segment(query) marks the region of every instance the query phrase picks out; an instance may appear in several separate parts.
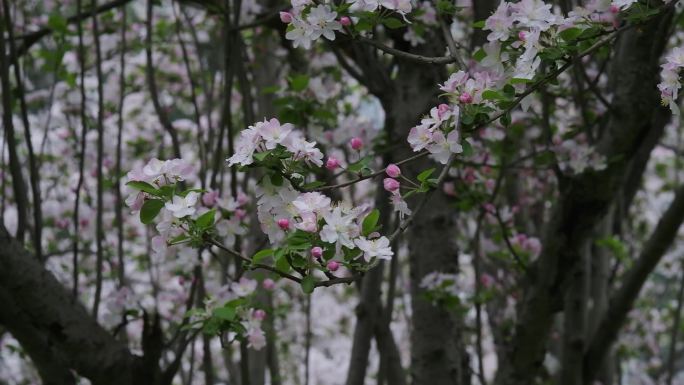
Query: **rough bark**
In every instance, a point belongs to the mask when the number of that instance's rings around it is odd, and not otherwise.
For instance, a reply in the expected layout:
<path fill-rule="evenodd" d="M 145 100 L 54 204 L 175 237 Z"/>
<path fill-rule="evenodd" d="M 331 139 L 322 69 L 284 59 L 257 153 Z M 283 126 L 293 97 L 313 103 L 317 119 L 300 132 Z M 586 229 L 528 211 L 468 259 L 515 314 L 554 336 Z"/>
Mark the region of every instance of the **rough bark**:
<path fill-rule="evenodd" d="M 684 219 L 684 184 L 678 188 L 674 200 L 659 221 L 655 229 L 643 248 L 633 266 L 626 274 L 622 285 L 611 298 L 610 305 L 585 356 L 585 383 L 589 383 L 596 375 L 604 359 L 607 352 L 617 338 L 619 332 L 635 302 L 643 285 L 650 274 L 655 268 L 673 241 Z"/>
<path fill-rule="evenodd" d="M 413 385 L 445 385 L 464 384 L 469 382 L 468 359 L 463 349 L 460 320 L 453 313 L 426 300 L 424 291 L 419 285 L 424 276 L 435 271 L 454 273 L 458 272 L 458 255 L 456 247 L 448 241 L 454 239 L 454 213 L 446 209 L 448 205 L 446 197 L 439 192 L 435 192 L 428 203 L 414 220 L 410 231 L 405 235 L 409 248 L 409 256 L 413 321 L 411 333 L 411 376 Z M 394 128 L 396 138 L 405 138 L 409 131 L 419 120 L 420 116 L 436 104 L 436 84 L 444 80 L 446 76 L 443 67 L 420 65 L 401 61 L 393 88 L 382 101 L 386 111 L 392 111 L 388 119 Z M 406 173 L 412 176 L 435 165 L 428 158 L 406 165 Z M 440 39 L 436 38 L 431 55 L 443 48 L 439 46 Z M 411 153 L 404 146 L 405 150 L 398 156 L 405 157 Z"/>
<path fill-rule="evenodd" d="M 633 160 L 641 142 L 659 121 L 654 116 L 655 106 L 659 101 L 656 86 L 658 82 L 658 65 L 667 39 L 672 13 L 668 12 L 654 18 L 640 28 L 635 28 L 625 31 L 619 39 L 615 56 L 615 66 L 611 73 L 613 89 L 615 110 L 597 147 L 608 160 L 607 168 L 599 172 L 588 172 L 572 178 L 564 178 L 560 180 L 561 195 L 552 211 L 543 239 L 544 248 L 537 263 L 533 266 L 531 278 L 527 284 L 525 295 L 519 306 L 515 335 L 509 348 L 508 357 L 502 364 L 497 377 L 498 384 L 527 385 L 533 382 L 542 364 L 554 313 L 560 311 L 556 298 L 563 296 L 567 288 L 569 274 L 579 260 L 579 248 L 591 234 L 591 230 L 600 221 L 615 198 L 614 190 L 621 188 L 628 163 Z"/>
<path fill-rule="evenodd" d="M 68 384 L 73 383 L 69 376 L 69 369 L 73 369 L 80 375 L 89 379 L 94 385 L 147 384 L 154 383 L 138 375 L 140 366 L 137 358 L 130 354 L 127 348 L 96 323 L 80 303 L 72 303 L 69 292 L 46 269 L 0 226 L 0 292 L 0 322 L 20 343 L 37 366 L 42 377 L 54 379 L 56 384 Z"/>

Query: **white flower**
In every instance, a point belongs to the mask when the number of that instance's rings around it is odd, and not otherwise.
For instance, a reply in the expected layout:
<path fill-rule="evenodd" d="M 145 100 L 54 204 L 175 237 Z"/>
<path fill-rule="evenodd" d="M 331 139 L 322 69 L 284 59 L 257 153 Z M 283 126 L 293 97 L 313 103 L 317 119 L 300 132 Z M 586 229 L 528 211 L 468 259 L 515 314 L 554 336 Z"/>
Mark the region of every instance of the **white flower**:
<path fill-rule="evenodd" d="M 233 282 L 231 285 L 231 289 L 236 295 L 240 297 L 244 297 L 250 295 L 256 290 L 258 283 L 256 280 L 254 280 L 243 277 L 237 282 Z"/>
<path fill-rule="evenodd" d="M 228 165 L 232 166 L 236 164 L 245 165 L 249 165 L 253 163 L 253 153 L 257 148 L 261 140 L 261 136 L 259 130 L 251 125 L 250 127 L 244 130 L 240 134 L 240 136 L 236 142 L 235 149 L 235 153 L 228 160 Z"/>
<path fill-rule="evenodd" d="M 532 28 L 537 28 L 544 31 L 557 22 L 557 17 L 551 13 L 552 4 L 547 4 L 541 0 L 522 0 L 512 6 L 513 11 L 512 16 L 514 20 L 522 24 L 523 27 Z"/>
<path fill-rule="evenodd" d="M 432 154 L 434 158 L 442 164 L 446 164 L 452 153 L 462 153 L 463 149 L 459 140 L 459 135 L 457 130 L 452 130 L 446 137 L 441 131 L 437 131 L 432 135 L 433 143 L 427 147 L 428 151 Z"/>
<path fill-rule="evenodd" d="M 392 258 L 393 252 L 390 246 L 390 242 L 388 238 L 384 236 L 374 240 L 369 240 L 365 237 L 361 237 L 355 240 L 354 242 L 358 248 L 364 252 L 364 259 L 368 262 L 371 258 L 375 257 L 388 260 Z"/>
<path fill-rule="evenodd" d="M 266 340 L 265 335 L 262 329 L 257 327 L 249 328 L 247 332 L 248 346 L 249 347 L 255 350 L 259 350 L 266 346 Z"/>
<path fill-rule="evenodd" d="M 394 208 L 394 211 L 398 212 L 402 220 L 406 215 L 411 215 L 411 211 L 408 206 L 406 202 L 398 191 L 391 195 L 390 201 Z"/>
<path fill-rule="evenodd" d="M 173 214 L 177 218 L 182 218 L 186 216 L 194 214 L 196 210 L 195 205 L 197 202 L 199 194 L 195 192 L 190 192 L 184 197 L 178 196 L 174 196 L 172 202 L 166 202 L 165 208 Z"/>
<path fill-rule="evenodd" d="M 354 215 L 344 215 L 340 207 L 337 207 L 329 213 L 324 214 L 325 224 L 320 232 L 321 240 L 328 243 L 337 243 L 350 248 L 354 248 L 354 243 L 351 239 L 358 233 L 358 226 L 353 221 L 355 217 Z"/>
<path fill-rule="evenodd" d="M 276 148 L 276 146 L 284 141 L 293 129 L 293 125 L 288 123 L 281 125 L 277 119 L 273 118 L 268 121 L 259 122 L 255 125 L 261 137 L 265 140 L 266 149 L 270 150 Z"/>
<path fill-rule="evenodd" d="M 317 40 L 321 35 L 330 40 L 335 40 L 335 35 L 334 31 L 342 30 L 342 26 L 336 19 L 337 13 L 331 10 L 331 8 L 327 5 L 318 5 L 317 7 L 312 8 L 307 18 L 307 22 L 311 25 L 311 40 Z"/>
<path fill-rule="evenodd" d="M 504 41 L 508 40 L 510 34 L 510 30 L 514 21 L 509 14 L 510 6 L 510 2 L 502 1 L 496 11 L 486 20 L 484 29 L 492 32 L 487 37 L 488 41 L 492 42 L 497 40 Z"/>
<path fill-rule="evenodd" d="M 309 213 L 322 214 L 329 211 L 331 202 L 330 198 L 318 192 L 310 192 L 302 194 L 295 200 L 292 203 L 302 217 Z"/>
<path fill-rule="evenodd" d="M 417 152 L 422 150 L 432 143 L 432 139 L 433 133 L 429 128 L 424 125 L 418 125 L 420 126 L 413 127 L 410 131 L 407 140 L 414 152 Z"/>
<path fill-rule="evenodd" d="M 324 155 L 322 153 L 316 146 L 316 142 L 309 142 L 305 140 L 300 136 L 296 135 L 290 135 L 286 141 L 282 143 L 287 149 L 289 151 L 293 153 L 293 159 L 298 160 L 303 159 L 319 167 L 323 165 L 323 159 Z"/>
<path fill-rule="evenodd" d="M 293 41 L 293 47 L 297 48 L 301 46 L 306 49 L 310 49 L 313 38 L 311 38 L 312 32 L 312 28 L 310 24 L 303 20 L 297 17 L 293 17 L 292 21 L 290 25 L 292 29 L 289 29 L 286 34 L 286 39 Z"/>
<path fill-rule="evenodd" d="M 411 4 L 410 0 L 381 0 L 380 3 L 382 6 L 388 9 L 397 11 L 398 12 L 404 14 L 411 12 L 412 8 L 412 4 Z"/>

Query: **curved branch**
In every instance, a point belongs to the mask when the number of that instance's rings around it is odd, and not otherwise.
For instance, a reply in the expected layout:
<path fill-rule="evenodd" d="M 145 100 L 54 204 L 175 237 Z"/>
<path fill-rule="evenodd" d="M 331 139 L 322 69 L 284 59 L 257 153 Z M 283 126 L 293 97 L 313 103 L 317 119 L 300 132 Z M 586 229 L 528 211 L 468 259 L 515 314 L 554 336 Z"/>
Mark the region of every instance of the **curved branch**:
<path fill-rule="evenodd" d="M 676 192 L 674 200 L 659 221 L 655 229 L 646 243 L 633 266 L 626 274 L 623 284 L 611 299 L 609 308 L 596 333 L 592 343 L 585 355 L 585 383 L 590 383 L 589 379 L 593 379 L 597 372 L 607 352 L 617 338 L 618 334 L 635 302 L 645 282 L 662 258 L 674 240 L 681 225 L 684 220 L 684 185 L 681 185 Z"/>

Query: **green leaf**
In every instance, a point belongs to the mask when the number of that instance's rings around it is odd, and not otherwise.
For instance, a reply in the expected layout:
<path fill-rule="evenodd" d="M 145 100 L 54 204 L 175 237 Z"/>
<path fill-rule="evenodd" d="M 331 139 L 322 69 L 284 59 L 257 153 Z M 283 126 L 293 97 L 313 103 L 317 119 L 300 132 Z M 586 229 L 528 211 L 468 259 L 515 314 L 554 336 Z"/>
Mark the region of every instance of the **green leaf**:
<path fill-rule="evenodd" d="M 379 219 L 380 213 L 378 209 L 374 209 L 365 217 L 362 223 L 362 232 L 365 237 L 374 231 L 377 225 Z"/>
<path fill-rule="evenodd" d="M 288 272 L 292 269 L 287 259 L 284 255 L 285 254 L 279 254 L 281 255 L 276 255 L 276 260 L 275 267 L 279 270 L 283 272 Z M 277 250 L 281 252 L 282 249 Z"/>
<path fill-rule="evenodd" d="M 49 28 L 57 32 L 62 33 L 67 33 L 67 19 L 62 16 L 58 14 L 51 14 L 48 18 L 47 24 Z"/>
<path fill-rule="evenodd" d="M 570 41 L 574 40 L 578 37 L 583 33 L 583 30 L 579 28 L 573 27 L 574 28 L 569 28 L 562 31 L 559 34 L 562 39 L 566 41 Z"/>
<path fill-rule="evenodd" d="M 534 81 L 531 79 L 517 78 L 513 78 L 510 80 L 510 84 L 524 84 L 531 83 Z"/>
<path fill-rule="evenodd" d="M 155 187 L 148 183 L 143 181 L 131 181 L 127 183 L 126 184 L 126 185 L 134 189 L 135 189 L 155 195 L 158 195 L 159 192 Z"/>
<path fill-rule="evenodd" d="M 382 23 L 388 28 L 393 29 L 397 29 L 403 27 L 404 25 L 399 19 L 393 18 L 387 18 L 382 21 Z"/>
<path fill-rule="evenodd" d="M 487 56 L 486 52 L 482 49 L 478 49 L 473 55 L 473 59 L 479 62 Z"/>
<path fill-rule="evenodd" d="M 461 155 L 465 158 L 470 157 L 473 153 L 474 151 L 470 143 L 466 140 L 462 141 L 463 152 Z"/>
<path fill-rule="evenodd" d="M 300 92 L 306 89 L 308 85 L 309 81 L 309 77 L 306 75 L 301 74 L 303 75 L 297 75 L 293 76 L 290 80 L 290 86 L 292 90 L 296 92 Z"/>
<path fill-rule="evenodd" d="M 257 263 L 268 257 L 273 255 L 273 250 L 271 249 L 266 249 L 259 251 L 252 256 L 252 263 L 256 264 Z"/>
<path fill-rule="evenodd" d="M 271 154 L 272 150 L 268 150 L 268 151 L 261 152 L 253 154 L 253 156 L 257 161 L 262 162 L 263 162 L 266 157 Z"/>
<path fill-rule="evenodd" d="M 486 100 L 499 100 L 506 99 L 506 97 L 497 91 L 493 90 L 485 90 L 482 94 L 482 98 Z"/>
<path fill-rule="evenodd" d="M 215 214 L 215 209 L 211 209 L 196 219 L 195 224 L 200 230 L 203 230 L 210 227 L 214 224 Z"/>
<path fill-rule="evenodd" d="M 174 239 L 169 240 L 169 245 L 174 245 L 182 243 L 191 238 L 189 236 L 185 234 L 182 234 L 178 236 L 173 238 Z"/>
<path fill-rule="evenodd" d="M 417 180 L 421 182 L 425 182 L 431 175 L 435 170 L 435 168 L 431 168 L 422 172 L 417 176 Z"/>
<path fill-rule="evenodd" d="M 314 291 L 316 282 L 314 277 L 311 275 L 307 275 L 309 276 L 304 277 L 301 282 L 302 289 L 306 294 L 310 294 Z"/>
<path fill-rule="evenodd" d="M 143 205 L 140 211 L 140 219 L 143 224 L 150 224 L 159 213 L 162 207 L 164 207 L 164 201 L 156 199 L 147 200 Z"/>
<path fill-rule="evenodd" d="M 354 26 L 356 31 L 359 32 L 371 30 L 373 27 L 373 23 L 369 20 L 365 18 L 361 18 Z"/>
<path fill-rule="evenodd" d="M 485 20 L 481 20 L 473 23 L 473 28 L 480 29 L 484 28 L 485 24 Z"/>
<path fill-rule="evenodd" d="M 229 307 L 220 307 L 222 308 L 218 308 L 214 309 L 213 313 L 214 317 L 221 319 L 221 320 L 230 321 L 234 320 L 236 316 L 236 312 L 235 308 Z"/>

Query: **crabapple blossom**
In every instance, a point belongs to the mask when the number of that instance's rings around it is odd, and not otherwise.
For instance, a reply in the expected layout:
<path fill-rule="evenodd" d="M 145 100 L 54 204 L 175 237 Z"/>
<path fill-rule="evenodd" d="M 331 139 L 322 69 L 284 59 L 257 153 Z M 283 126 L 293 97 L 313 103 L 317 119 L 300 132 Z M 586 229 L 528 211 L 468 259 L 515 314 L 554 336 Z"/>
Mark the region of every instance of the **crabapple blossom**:
<path fill-rule="evenodd" d="M 178 218 L 182 218 L 186 216 L 194 214 L 196 210 L 195 206 L 197 202 L 199 194 L 193 191 L 189 193 L 184 197 L 178 196 L 174 196 L 171 202 L 165 202 L 165 208 L 172 213 L 174 217 Z"/>
<path fill-rule="evenodd" d="M 263 280 L 262 285 L 263 288 L 270 291 L 274 289 L 275 287 L 275 282 L 273 279 L 267 278 Z"/>
<path fill-rule="evenodd" d="M 363 255 L 365 260 L 368 261 L 372 258 L 384 259 L 387 260 L 391 259 L 394 254 L 390 246 L 390 242 L 388 238 L 383 236 L 379 238 L 371 240 L 366 238 L 362 236 L 355 240 L 354 242 L 358 248 L 362 250 L 365 253 Z"/>
<path fill-rule="evenodd" d="M 393 178 L 397 178 L 401 175 L 401 171 L 399 167 L 395 164 L 389 164 L 386 168 L 385 172 L 389 177 Z"/>
<path fill-rule="evenodd" d="M 293 18 L 292 14 L 289 12 L 281 11 L 279 14 L 280 20 L 284 23 L 288 23 L 292 22 Z"/>
<path fill-rule="evenodd" d="M 328 270 L 332 271 L 333 272 L 337 271 L 339 269 L 340 265 L 337 261 L 331 260 L 333 261 L 329 261 L 326 266 Z"/>
<path fill-rule="evenodd" d="M 336 158 L 332 157 L 329 157 L 326 162 L 325 166 L 327 169 L 332 171 L 340 167 L 340 163 L 339 162 Z"/>
<path fill-rule="evenodd" d="M 400 186 L 400 184 L 396 179 L 390 178 L 384 178 L 383 182 L 383 186 L 385 190 L 389 192 L 393 192 L 399 190 Z"/>
<path fill-rule="evenodd" d="M 312 257 L 316 258 L 320 258 L 323 254 L 323 250 L 321 247 L 317 246 L 314 246 L 310 251 Z"/>
<path fill-rule="evenodd" d="M 277 222 L 278 226 L 284 231 L 285 231 L 289 230 L 290 226 L 290 221 L 286 218 L 280 218 L 282 219 L 278 219 Z"/>
<path fill-rule="evenodd" d="M 362 139 L 358 137 L 355 137 L 350 140 L 350 144 L 351 148 L 357 151 L 358 151 L 363 147 L 363 143 Z"/>

